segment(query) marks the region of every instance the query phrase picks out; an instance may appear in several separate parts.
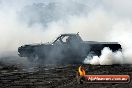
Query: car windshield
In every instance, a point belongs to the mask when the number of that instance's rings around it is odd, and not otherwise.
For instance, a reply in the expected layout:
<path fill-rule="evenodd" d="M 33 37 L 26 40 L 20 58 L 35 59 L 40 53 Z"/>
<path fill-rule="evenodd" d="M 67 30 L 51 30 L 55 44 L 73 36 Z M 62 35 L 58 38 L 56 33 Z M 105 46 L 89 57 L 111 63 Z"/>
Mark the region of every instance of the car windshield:
<path fill-rule="evenodd" d="M 62 36 L 58 36 L 53 42 L 52 44 L 54 44 L 60 40 L 58 39 Z"/>

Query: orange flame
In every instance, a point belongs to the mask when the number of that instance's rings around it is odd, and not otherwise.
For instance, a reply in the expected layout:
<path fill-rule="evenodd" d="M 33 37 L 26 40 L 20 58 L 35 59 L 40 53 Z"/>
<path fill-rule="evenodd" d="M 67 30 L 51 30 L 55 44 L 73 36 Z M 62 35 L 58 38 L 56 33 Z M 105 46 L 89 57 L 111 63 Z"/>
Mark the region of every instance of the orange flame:
<path fill-rule="evenodd" d="M 80 76 L 84 76 L 85 74 L 85 70 L 81 67 L 83 66 L 79 66 L 78 71 Z"/>

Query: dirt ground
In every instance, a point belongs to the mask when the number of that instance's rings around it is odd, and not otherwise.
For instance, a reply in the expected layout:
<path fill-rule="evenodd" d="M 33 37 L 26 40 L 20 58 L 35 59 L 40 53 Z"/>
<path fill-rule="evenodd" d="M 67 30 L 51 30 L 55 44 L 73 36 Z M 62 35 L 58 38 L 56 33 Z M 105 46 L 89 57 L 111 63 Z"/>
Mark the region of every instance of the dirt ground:
<path fill-rule="evenodd" d="M 132 88 L 132 84 L 131 80 L 129 83 L 122 84 L 112 83 L 107 84 L 103 83 L 98 84 L 92 83 L 79 84 L 77 83 L 76 74 L 77 70 L 80 65 L 79 64 L 75 65 L 51 65 L 35 66 L 28 68 L 23 68 L 18 66 L 12 65 L 7 65 L 9 66 L 3 65 L 1 63 L 0 68 L 0 88 L 37 88 Z M 130 75 L 131 78 L 132 76 L 132 65 L 114 65 L 110 66 L 88 65 L 83 65 L 83 66 L 85 69 L 87 74 L 126 74 Z"/>

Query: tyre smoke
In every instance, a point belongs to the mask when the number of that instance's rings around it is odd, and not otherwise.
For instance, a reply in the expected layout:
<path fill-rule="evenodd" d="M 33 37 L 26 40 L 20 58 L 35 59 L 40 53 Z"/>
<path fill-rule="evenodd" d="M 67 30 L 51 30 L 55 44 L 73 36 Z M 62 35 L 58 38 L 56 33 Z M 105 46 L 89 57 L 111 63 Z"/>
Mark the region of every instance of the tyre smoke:
<path fill-rule="evenodd" d="M 84 63 L 88 63 L 96 65 L 106 65 L 119 64 L 123 64 L 125 59 L 124 60 L 123 55 L 121 51 L 112 52 L 112 50 L 111 50 L 107 47 L 106 47 L 102 50 L 101 55 L 102 56 L 96 56 L 90 57 L 88 56 L 84 61 Z"/>

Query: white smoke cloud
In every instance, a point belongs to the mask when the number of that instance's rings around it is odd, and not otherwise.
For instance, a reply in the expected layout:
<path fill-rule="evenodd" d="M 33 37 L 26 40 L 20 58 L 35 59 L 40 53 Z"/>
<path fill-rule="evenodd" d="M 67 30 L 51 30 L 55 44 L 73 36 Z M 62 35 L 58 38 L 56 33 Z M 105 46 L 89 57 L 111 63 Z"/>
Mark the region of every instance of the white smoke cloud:
<path fill-rule="evenodd" d="M 121 64 L 125 63 L 124 60 L 125 60 L 121 51 L 112 52 L 112 50 L 111 50 L 107 47 L 106 47 L 102 50 L 101 55 L 102 56 L 97 57 L 99 56 L 87 57 L 84 61 L 84 63 L 88 63 L 96 65 L 108 65 L 117 64 Z"/>
<path fill-rule="evenodd" d="M 33 25 L 29 27 L 28 28 L 28 24 L 26 21 L 24 22 L 17 18 L 22 18 L 21 12 L 25 6 L 34 6 L 34 3 L 47 3 L 52 2 L 54 1 L 46 1 L 48 0 L 38 2 L 34 0 L 28 0 L 30 1 L 24 0 L 20 0 L 20 2 L 19 2 L 15 0 L 9 1 L 11 0 L 1 0 L 0 7 L 1 7 L 0 10 L 0 41 L 1 39 L 0 50 L 1 52 L 10 51 L 16 51 L 18 47 L 25 44 L 38 43 L 50 41 L 59 34 L 64 33 L 75 33 L 80 32 L 80 33 L 84 39 L 95 40 L 104 40 L 101 35 L 104 35 L 108 33 L 109 26 L 107 26 L 111 23 L 106 21 L 110 20 L 109 21 L 111 20 L 109 16 L 106 12 L 104 12 L 102 8 L 95 8 L 95 10 L 91 10 L 87 16 L 87 14 L 83 15 L 77 14 L 76 13 L 78 10 L 74 9 L 68 11 L 65 8 L 79 8 L 77 7 L 81 5 L 77 3 L 85 4 L 81 1 L 72 1 L 68 0 L 68 1 L 65 0 L 61 1 L 57 0 L 54 2 L 60 4 L 58 6 L 57 4 L 55 11 L 57 11 L 61 8 L 62 10 L 60 10 L 63 11 L 64 10 L 66 15 L 58 20 L 57 21 L 53 20 L 52 20 L 49 22 L 48 22 L 46 27 L 44 27 L 42 23 L 39 23 L 40 17 L 41 17 L 41 13 L 37 12 L 32 13 L 35 17 L 31 19 L 30 20 L 30 15 L 25 18 L 31 21 L 34 19 L 37 19 L 37 22 Z M 85 9 L 84 7 L 85 12 L 87 12 L 87 8 L 89 8 L 94 7 L 94 6 L 96 2 L 92 2 L 93 4 L 91 5 L 91 1 L 89 1 L 90 3 L 87 3 Z M 24 12 L 25 16 L 29 14 L 26 14 L 31 12 Z M 52 15 L 58 16 L 60 15 L 56 13 Z M 46 10 L 47 12 L 51 10 L 47 8 Z M 68 12 L 73 12 L 71 11 L 75 12 L 75 13 L 67 13 Z M 100 32 L 100 28 L 103 31 L 105 32 Z M 60 7 L 62 6 L 65 6 L 63 9 Z M 67 16 L 67 19 L 62 19 L 66 17 L 65 16 Z M 96 35 L 94 38 L 93 35 Z M 60 12 L 58 13 L 62 13 L 64 12 Z M 69 5 L 67 4 L 70 3 Z M 43 17 L 46 15 L 42 16 Z M 44 18 L 47 19 L 49 18 Z"/>
<path fill-rule="evenodd" d="M 130 0 L 113 0 L 109 1 L 103 0 L 100 1 L 96 0 L 89 0 L 85 1 L 79 0 L 53 0 L 55 1 L 49 0 L 42 0 L 38 1 L 34 0 L 18 0 L 5 0 L 1 0 L 0 3 L 0 43 L 1 41 L 0 48 L 0 53 L 7 51 L 17 51 L 18 47 L 25 44 L 38 43 L 50 41 L 54 38 L 59 34 L 64 33 L 75 33 L 80 32 L 80 34 L 84 40 L 106 41 L 116 41 L 120 43 L 121 43 L 123 49 L 123 53 L 119 52 L 116 52 L 116 54 L 112 52 L 108 49 L 104 49 L 102 52 L 103 55 L 99 57 L 94 57 L 91 63 L 104 64 L 110 64 L 114 62 L 112 61 L 108 61 L 112 59 L 105 59 L 105 56 L 109 58 L 113 57 L 115 58 L 121 58 L 121 62 L 119 59 L 116 62 L 122 63 L 122 57 L 125 58 L 123 61 L 126 60 L 126 63 L 132 63 L 131 54 L 132 49 L 131 44 L 132 46 L 131 40 L 132 32 L 131 27 L 132 29 L 132 14 L 131 10 L 132 6 L 132 1 Z M 43 10 L 44 6 L 40 6 L 36 11 L 36 7 L 34 7 L 34 3 L 44 3 L 47 7 L 47 4 L 53 2 L 58 5 L 52 8 L 49 7 L 45 10 Z M 49 20 L 47 20 L 47 16 L 51 16 Z M 28 9 L 28 7 L 32 7 L 33 4 L 33 9 Z M 29 22 L 30 24 L 32 23 L 34 25 L 29 26 Z M 46 20 L 46 27 L 45 25 L 45 21 L 43 20 Z M 28 13 L 32 13 L 33 14 L 28 14 Z"/>

